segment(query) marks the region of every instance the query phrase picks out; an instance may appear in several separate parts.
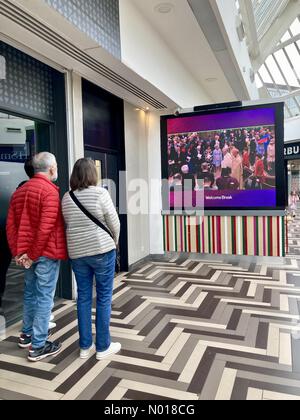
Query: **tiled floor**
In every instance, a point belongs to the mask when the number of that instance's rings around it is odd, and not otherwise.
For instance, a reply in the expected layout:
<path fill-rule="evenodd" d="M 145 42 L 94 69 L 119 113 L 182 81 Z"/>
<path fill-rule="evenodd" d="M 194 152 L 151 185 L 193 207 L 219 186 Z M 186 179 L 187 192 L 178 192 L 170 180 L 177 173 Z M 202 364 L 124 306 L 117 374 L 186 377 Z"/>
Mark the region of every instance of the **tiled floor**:
<path fill-rule="evenodd" d="M 63 301 L 55 306 L 55 314 L 58 326 L 54 339 L 62 341 L 64 348 L 61 354 L 42 363 L 31 364 L 25 360 L 26 353 L 16 347 L 19 324 L 8 330 L 7 337 L 0 345 L 0 399 L 102 399 L 115 400 L 175 399 L 184 400 L 231 399 L 235 400 L 258 399 L 300 399 L 300 319 L 299 314 L 300 286 L 300 255 L 296 255 L 296 243 L 291 256 L 285 259 L 218 258 L 197 256 L 188 259 L 184 256 L 170 257 L 168 261 L 152 261 L 130 273 L 118 277 L 115 286 L 113 305 L 112 338 L 121 342 L 123 346 L 122 353 L 106 361 L 97 362 L 93 354 L 88 361 L 78 360 L 78 339 L 75 303 Z M 300 234 L 300 217 L 293 224 L 292 229 Z"/>

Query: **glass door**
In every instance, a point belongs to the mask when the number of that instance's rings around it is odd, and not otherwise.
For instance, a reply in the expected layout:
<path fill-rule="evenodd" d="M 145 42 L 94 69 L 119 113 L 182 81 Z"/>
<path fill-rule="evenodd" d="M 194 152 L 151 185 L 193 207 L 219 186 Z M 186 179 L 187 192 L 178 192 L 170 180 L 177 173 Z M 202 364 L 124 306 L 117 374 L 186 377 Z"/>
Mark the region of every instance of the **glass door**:
<path fill-rule="evenodd" d="M 23 279 L 24 275 L 23 270 L 15 265 L 14 261 L 12 261 L 6 238 L 6 218 L 10 200 L 12 195 L 24 182 L 28 181 L 30 175 L 30 167 L 27 175 L 25 171 L 25 163 L 29 161 L 33 155 L 41 151 L 50 151 L 50 125 L 43 123 L 39 123 L 32 120 L 21 118 L 4 113 L 0 113 L 0 256 L 0 310 L 4 315 L 8 326 L 21 318 L 23 306 Z"/>

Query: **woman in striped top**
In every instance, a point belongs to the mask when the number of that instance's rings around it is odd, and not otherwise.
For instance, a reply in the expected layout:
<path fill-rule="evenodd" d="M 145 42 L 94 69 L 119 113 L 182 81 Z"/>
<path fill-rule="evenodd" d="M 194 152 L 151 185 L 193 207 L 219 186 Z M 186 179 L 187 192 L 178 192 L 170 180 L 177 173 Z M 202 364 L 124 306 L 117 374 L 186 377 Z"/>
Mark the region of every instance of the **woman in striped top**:
<path fill-rule="evenodd" d="M 65 194 L 62 204 L 67 231 L 67 238 L 69 255 L 75 275 L 78 289 L 78 317 L 80 340 L 80 358 L 87 359 L 94 348 L 92 334 L 93 279 L 96 278 L 97 302 L 96 331 L 96 341 L 97 359 L 101 360 L 120 351 L 121 347 L 120 343 L 111 343 L 110 328 L 111 309 L 115 268 L 116 252 L 120 231 L 120 225 L 119 218 L 110 196 L 106 189 L 98 187 L 98 176 L 95 164 L 91 159 L 81 159 L 75 164 L 71 178 L 70 185 L 75 197 L 86 210 L 107 228 L 111 235 L 101 228 L 82 211 L 71 197 L 70 193 Z"/>

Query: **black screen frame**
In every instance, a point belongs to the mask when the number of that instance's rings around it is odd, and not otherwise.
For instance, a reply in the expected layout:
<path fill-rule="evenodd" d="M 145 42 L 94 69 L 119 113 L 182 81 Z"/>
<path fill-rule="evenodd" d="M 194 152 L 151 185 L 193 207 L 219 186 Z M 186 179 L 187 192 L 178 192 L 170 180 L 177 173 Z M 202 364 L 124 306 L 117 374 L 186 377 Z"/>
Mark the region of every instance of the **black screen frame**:
<path fill-rule="evenodd" d="M 241 112 L 247 110 L 252 110 L 270 108 L 275 109 L 275 125 L 276 147 L 276 206 L 254 207 L 205 207 L 204 211 L 222 211 L 222 213 L 233 211 L 245 212 L 246 211 L 281 211 L 285 210 L 285 183 L 284 150 L 284 102 L 277 102 L 275 103 L 271 103 L 246 106 L 239 106 L 217 109 L 207 106 L 207 108 L 201 111 L 185 113 L 178 115 L 167 115 L 161 116 L 161 153 L 162 175 L 162 180 L 168 180 L 168 154 L 167 152 L 168 136 L 167 124 L 168 120 L 182 118 L 197 116 L 224 114 L 230 112 Z M 184 208 L 170 208 L 165 204 L 169 202 L 169 188 L 167 192 L 162 189 L 163 212 L 177 212 L 184 211 Z M 201 209 L 193 208 L 195 212 Z"/>

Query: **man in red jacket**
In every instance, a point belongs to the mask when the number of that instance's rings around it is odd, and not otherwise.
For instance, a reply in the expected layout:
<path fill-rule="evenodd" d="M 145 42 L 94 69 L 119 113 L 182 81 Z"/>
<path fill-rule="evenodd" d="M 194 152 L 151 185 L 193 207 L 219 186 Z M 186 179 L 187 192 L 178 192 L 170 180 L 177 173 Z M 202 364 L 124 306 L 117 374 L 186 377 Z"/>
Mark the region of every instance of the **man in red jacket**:
<path fill-rule="evenodd" d="M 7 237 L 12 254 L 18 264 L 26 268 L 25 275 L 24 308 L 23 328 L 18 347 L 29 348 L 29 360 L 35 362 L 56 354 L 61 350 L 61 344 L 48 342 L 48 329 L 60 267 L 60 260 L 67 260 L 67 251 L 64 225 L 58 188 L 54 184 L 58 177 L 57 163 L 54 155 L 46 152 L 36 155 L 33 159 L 33 165 L 35 172 L 35 176 L 23 186 L 14 193 L 10 205 L 7 222 Z"/>

